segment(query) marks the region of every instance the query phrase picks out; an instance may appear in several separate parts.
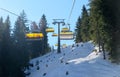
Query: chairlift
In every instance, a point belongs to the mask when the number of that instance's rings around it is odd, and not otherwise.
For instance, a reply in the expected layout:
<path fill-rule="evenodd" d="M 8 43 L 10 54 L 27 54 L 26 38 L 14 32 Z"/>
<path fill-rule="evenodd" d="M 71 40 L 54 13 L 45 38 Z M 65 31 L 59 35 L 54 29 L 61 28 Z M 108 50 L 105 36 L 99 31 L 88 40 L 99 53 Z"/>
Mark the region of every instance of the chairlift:
<path fill-rule="evenodd" d="M 72 31 L 67 31 L 69 32 L 61 32 L 60 35 L 60 40 L 71 40 L 75 37 L 74 36 Z"/>
<path fill-rule="evenodd" d="M 49 26 L 46 30 L 46 32 L 54 32 L 54 28 L 50 27 Z"/>
<path fill-rule="evenodd" d="M 67 47 L 67 44 L 62 44 L 63 49 L 64 48 Z"/>
<path fill-rule="evenodd" d="M 58 34 L 54 33 L 51 35 L 54 37 L 58 36 Z"/>
<path fill-rule="evenodd" d="M 37 40 L 41 40 L 44 36 L 42 32 L 36 31 L 31 31 L 27 33 L 26 32 L 25 38 L 26 36 L 26 39 L 31 41 L 34 40 L 32 41 Z"/>
<path fill-rule="evenodd" d="M 58 44 L 55 44 L 55 46 L 58 46 Z"/>
<path fill-rule="evenodd" d="M 61 32 L 68 32 L 69 30 L 69 28 L 65 27 L 66 28 L 62 28 Z"/>

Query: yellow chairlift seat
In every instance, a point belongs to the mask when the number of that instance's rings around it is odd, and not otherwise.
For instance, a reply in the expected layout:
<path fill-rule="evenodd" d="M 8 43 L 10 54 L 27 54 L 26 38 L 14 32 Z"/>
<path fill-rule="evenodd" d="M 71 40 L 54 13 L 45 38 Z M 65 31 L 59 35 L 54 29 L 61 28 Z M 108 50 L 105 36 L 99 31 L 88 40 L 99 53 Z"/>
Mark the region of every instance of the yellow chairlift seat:
<path fill-rule="evenodd" d="M 58 34 L 54 33 L 51 35 L 54 37 L 58 36 Z"/>
<path fill-rule="evenodd" d="M 73 33 L 74 32 L 71 31 L 67 32 L 61 32 L 60 35 L 60 40 L 72 40 L 74 38 Z"/>
<path fill-rule="evenodd" d="M 65 27 L 67 28 L 62 28 L 61 32 L 68 32 L 69 30 L 69 28 Z"/>
<path fill-rule="evenodd" d="M 61 32 L 60 35 L 73 35 L 73 32 L 71 31 L 67 31 L 69 32 Z"/>
<path fill-rule="evenodd" d="M 55 44 L 55 46 L 58 46 L 58 44 Z"/>
<path fill-rule="evenodd" d="M 62 44 L 63 49 L 64 48 L 68 46 L 66 44 Z"/>
<path fill-rule="evenodd" d="M 67 46 L 67 44 L 62 44 L 62 46 Z"/>
<path fill-rule="evenodd" d="M 46 30 L 46 32 L 54 32 L 54 28 L 50 27 L 49 26 Z"/>
<path fill-rule="evenodd" d="M 44 37 L 44 36 L 42 32 L 36 33 L 31 33 L 33 32 L 29 33 L 25 33 L 27 34 L 25 35 L 27 40 L 42 40 L 40 39 Z"/>

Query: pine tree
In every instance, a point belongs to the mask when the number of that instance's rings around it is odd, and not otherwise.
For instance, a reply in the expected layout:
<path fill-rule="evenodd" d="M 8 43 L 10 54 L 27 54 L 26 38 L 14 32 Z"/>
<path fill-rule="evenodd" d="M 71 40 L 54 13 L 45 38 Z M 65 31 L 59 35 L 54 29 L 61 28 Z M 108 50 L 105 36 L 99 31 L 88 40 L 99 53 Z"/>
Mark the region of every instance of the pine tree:
<path fill-rule="evenodd" d="M 33 23 L 32 21 L 31 28 L 32 31 L 39 30 L 38 26 L 35 21 Z"/>
<path fill-rule="evenodd" d="M 0 50 L 1 52 L 1 47 L 2 43 L 1 45 L 2 39 L 3 27 L 3 18 L 1 16 L 0 21 Z M 1 59 L 1 58 L 0 57 L 0 59 Z"/>
<path fill-rule="evenodd" d="M 20 77 L 24 76 L 24 72 L 21 70 L 25 67 L 27 67 L 29 59 L 29 55 L 28 51 L 27 47 L 28 49 L 27 43 L 25 38 L 25 34 L 27 29 L 26 25 L 27 21 L 26 18 L 26 14 L 23 12 L 25 11 L 23 11 L 20 16 L 21 17 L 18 17 L 17 21 L 15 23 L 14 31 L 13 38 L 14 36 L 14 40 L 13 47 L 14 45 L 13 49 L 14 53 L 14 57 L 16 57 L 14 60 L 16 61 L 16 65 L 14 65 L 15 70 L 13 71 L 16 71 L 15 76 L 19 76 Z"/>
<path fill-rule="evenodd" d="M 1 66 L 2 76 L 6 77 L 10 76 L 10 71 L 11 69 L 10 68 L 11 66 L 7 64 L 11 64 L 11 60 L 10 53 L 11 55 L 10 48 L 11 43 L 10 36 L 10 24 L 9 15 L 3 24 L 2 28 L 1 26 L 2 31 L 2 35 L 1 48 L 1 56 L 0 54 L 1 58 L 1 63 L 2 61 Z"/>
<path fill-rule="evenodd" d="M 94 40 L 95 43 L 98 43 L 98 28 L 99 30 L 98 23 L 100 21 L 98 21 L 100 17 L 100 11 L 101 13 L 100 6 L 101 3 L 99 2 L 102 0 L 91 0 L 90 7 L 91 7 L 90 10 L 90 26 L 91 24 L 90 29 L 91 39 Z"/>
<path fill-rule="evenodd" d="M 119 8 L 120 4 L 119 6 L 120 0 L 117 0 L 113 3 L 115 4 L 116 12 L 114 11 L 116 14 L 115 13 L 116 24 L 115 37 L 116 43 L 115 41 L 116 46 L 117 58 L 117 59 L 120 64 L 120 57 L 119 59 L 120 55 L 120 15 L 119 17 L 120 11 L 120 6 Z"/>
<path fill-rule="evenodd" d="M 44 35 L 43 42 L 43 52 L 44 50 L 43 54 L 48 52 L 49 50 L 48 40 L 47 36 L 47 32 L 45 31 L 47 27 L 47 22 L 46 17 L 43 13 L 43 15 L 39 23 L 40 30 L 43 34 Z"/>
<path fill-rule="evenodd" d="M 0 77 L 4 76 L 3 75 L 2 66 L 3 57 L 2 59 L 2 51 L 3 53 L 2 48 L 2 41 L 3 35 L 2 37 L 3 29 L 3 18 L 1 16 L 0 21 Z"/>
<path fill-rule="evenodd" d="M 89 29 L 89 15 L 87 10 L 85 6 L 83 5 L 82 13 L 81 18 L 79 16 L 76 26 L 77 30 L 76 28 L 76 37 L 75 41 L 77 42 L 81 42 L 81 41 L 85 42 L 90 40 Z"/>
<path fill-rule="evenodd" d="M 81 30 L 80 34 L 81 32 L 81 39 L 82 37 L 83 42 L 89 41 L 89 18 L 87 10 L 85 6 L 84 5 L 82 11 L 81 24 L 81 28 L 80 26 Z"/>
<path fill-rule="evenodd" d="M 3 27 L 3 18 L 1 16 L 0 21 L 0 41 L 2 41 L 2 37 Z"/>
<path fill-rule="evenodd" d="M 82 42 L 81 33 L 80 34 L 81 30 L 81 18 L 79 17 L 76 24 L 75 34 L 76 34 L 75 42 L 77 43 Z"/>
<path fill-rule="evenodd" d="M 108 47 L 110 51 L 110 55 L 112 59 L 112 61 L 116 62 L 120 62 L 119 55 L 120 57 L 120 50 L 119 52 L 120 48 L 119 50 L 120 46 L 120 36 L 119 35 L 120 31 L 120 27 L 119 22 L 120 24 L 119 20 L 120 21 L 119 15 L 120 11 L 119 5 L 120 1 L 118 0 L 115 1 L 111 0 L 106 0 L 105 4 L 106 2 L 105 6 L 106 4 L 106 9 L 103 9 L 108 11 L 106 12 L 104 12 L 104 14 L 107 20 L 107 23 L 109 23 L 109 26 L 107 26 L 108 29 L 107 30 L 109 33 L 109 35 L 111 39 L 108 41 L 110 41 L 108 45 Z"/>
<path fill-rule="evenodd" d="M 117 1 L 110 0 L 90 0 L 90 18 L 91 16 L 90 20 L 91 28 L 90 27 L 92 40 L 94 40 L 98 45 L 99 43 L 99 47 L 101 45 L 104 52 L 104 48 L 108 51 L 110 51 L 110 54 L 109 52 L 112 61 L 119 62 L 120 62 L 119 57 L 120 52 L 119 51 L 120 41 L 119 43 L 120 39 L 119 41 L 120 38 L 119 33 L 120 33 L 119 20 L 120 20 L 118 16 L 120 15 L 118 14 L 120 11 L 118 2 L 120 1 L 116 0 Z"/>

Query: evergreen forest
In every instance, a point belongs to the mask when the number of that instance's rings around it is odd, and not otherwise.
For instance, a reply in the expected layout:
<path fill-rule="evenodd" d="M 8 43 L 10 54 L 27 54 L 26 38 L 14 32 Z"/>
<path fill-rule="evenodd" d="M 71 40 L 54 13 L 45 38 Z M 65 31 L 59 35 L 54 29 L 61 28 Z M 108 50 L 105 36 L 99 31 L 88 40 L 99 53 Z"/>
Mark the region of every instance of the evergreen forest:
<path fill-rule="evenodd" d="M 104 55 L 104 59 L 106 58 L 105 56 L 105 52 L 107 52 L 109 56 L 109 58 L 112 62 L 119 63 L 120 61 L 120 34 L 119 36 L 120 32 L 120 15 L 119 17 L 120 11 L 119 5 L 120 1 L 118 0 L 115 1 L 111 0 L 89 0 L 89 4 L 87 5 L 91 8 L 86 9 L 86 8 L 83 4 L 82 12 L 80 16 L 79 16 L 76 24 L 76 28 L 75 30 L 76 36 L 75 41 L 76 43 L 80 42 L 84 42 L 92 40 L 94 43 L 94 44 L 99 46 L 99 52 L 103 51 Z"/>

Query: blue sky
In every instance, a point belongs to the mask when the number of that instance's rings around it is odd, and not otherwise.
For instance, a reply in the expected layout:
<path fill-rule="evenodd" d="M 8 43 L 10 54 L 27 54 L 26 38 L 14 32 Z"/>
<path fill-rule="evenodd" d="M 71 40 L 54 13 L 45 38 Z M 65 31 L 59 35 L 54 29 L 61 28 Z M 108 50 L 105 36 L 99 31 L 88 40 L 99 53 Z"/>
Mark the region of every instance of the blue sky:
<path fill-rule="evenodd" d="M 58 27 L 52 24 L 53 20 L 51 19 L 65 19 L 66 24 L 67 23 L 69 16 L 72 6 L 74 0 L 0 0 L 0 8 L 3 8 L 15 13 L 19 15 L 22 10 L 24 10 L 27 15 L 27 18 L 32 21 L 35 21 L 37 23 L 39 22 L 42 15 L 45 14 L 46 16 L 47 21 L 49 24 L 49 26 L 54 27 L 56 31 L 57 28 Z M 74 31 L 75 27 L 78 17 L 79 16 L 81 15 L 81 10 L 83 5 L 86 5 L 88 8 L 88 1 L 90 0 L 75 0 L 75 5 L 73 9 L 72 14 L 68 23 L 72 24 L 69 26 L 71 26 L 71 30 Z M 9 14 L 9 13 L 2 10 L 0 10 L 0 17 L 2 16 L 5 20 L 7 15 L 11 16 L 10 17 L 11 23 L 14 27 L 14 25 L 13 25 L 17 18 L 16 16 Z M 50 45 L 55 45 L 53 44 L 57 43 L 57 38 L 49 37 L 49 41 Z M 73 40 L 69 41 L 68 40 L 66 41 L 62 41 L 61 44 L 65 43 L 68 44 L 72 44 L 74 43 Z M 51 36 L 51 34 L 48 34 L 48 36 Z M 63 28 L 63 26 L 60 27 Z"/>

